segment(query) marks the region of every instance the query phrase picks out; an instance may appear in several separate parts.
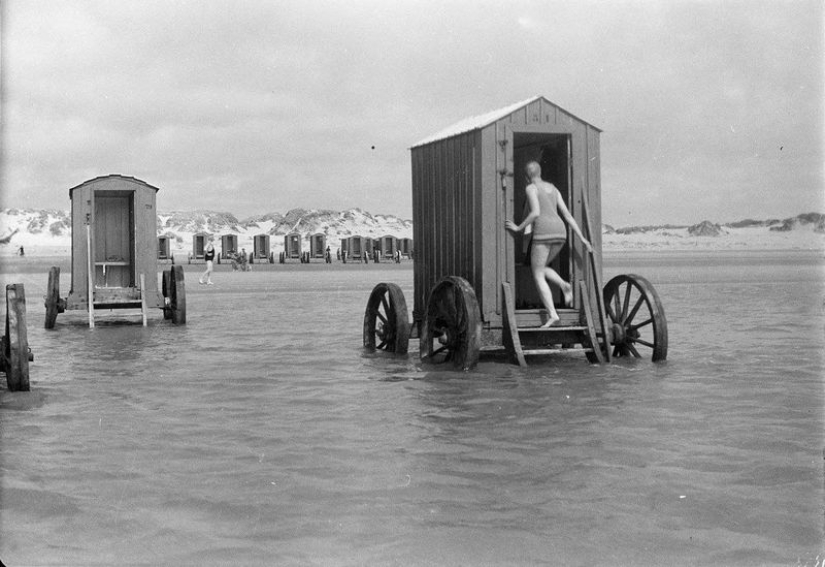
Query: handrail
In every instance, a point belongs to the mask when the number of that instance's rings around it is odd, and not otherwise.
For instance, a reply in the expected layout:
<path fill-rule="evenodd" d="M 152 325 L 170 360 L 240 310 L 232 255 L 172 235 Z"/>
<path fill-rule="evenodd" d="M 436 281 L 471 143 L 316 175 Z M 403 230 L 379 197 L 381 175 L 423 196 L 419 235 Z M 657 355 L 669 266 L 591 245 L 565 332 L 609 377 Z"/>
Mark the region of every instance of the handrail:
<path fill-rule="evenodd" d="M 611 363 L 612 357 L 609 342 L 610 338 L 608 332 L 606 311 L 605 310 L 601 277 L 596 265 L 595 252 L 592 248 L 593 233 L 590 218 L 590 212 L 586 192 L 582 190 L 582 200 L 585 224 L 588 238 L 591 243 L 591 249 L 589 253 L 590 262 L 589 262 L 592 274 L 592 280 L 595 284 L 596 288 L 596 292 L 597 308 L 599 312 L 599 320 L 601 325 L 603 338 L 605 345 L 605 353 L 607 361 Z"/>

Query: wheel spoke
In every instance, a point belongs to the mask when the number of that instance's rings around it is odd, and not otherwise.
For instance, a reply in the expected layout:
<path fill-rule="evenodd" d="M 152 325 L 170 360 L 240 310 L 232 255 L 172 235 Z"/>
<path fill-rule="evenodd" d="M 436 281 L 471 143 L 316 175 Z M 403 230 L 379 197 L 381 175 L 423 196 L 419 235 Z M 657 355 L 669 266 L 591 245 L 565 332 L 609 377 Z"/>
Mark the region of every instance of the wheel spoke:
<path fill-rule="evenodd" d="M 613 297 L 614 308 L 615 316 L 615 321 L 619 323 L 623 322 L 621 315 L 622 315 L 621 306 L 619 296 L 619 289 Z"/>
<path fill-rule="evenodd" d="M 641 358 L 641 356 L 637 350 L 632 344 L 628 342 L 625 346 L 636 358 Z"/>
<path fill-rule="evenodd" d="M 381 298 L 381 303 L 384 307 L 384 311 L 385 313 L 389 313 L 390 312 L 390 308 L 386 298 L 386 295 L 382 295 Z"/>
<path fill-rule="evenodd" d="M 376 349 L 380 350 L 385 348 L 387 343 L 386 340 L 384 340 L 376 346 Z"/>
<path fill-rule="evenodd" d="M 637 330 L 645 326 L 653 323 L 653 319 L 649 318 L 643 322 L 635 325 L 632 325 L 628 328 L 631 330 Z"/>
<path fill-rule="evenodd" d="M 388 321 L 387 320 L 385 317 L 380 311 L 376 310 L 376 315 L 378 319 L 379 319 L 386 325 Z"/>
<path fill-rule="evenodd" d="M 656 347 L 655 346 L 654 344 L 644 340 L 637 338 L 633 339 L 630 339 L 632 342 L 644 345 L 652 349 Z"/>
<path fill-rule="evenodd" d="M 629 308 L 630 298 L 632 291 L 632 286 L 629 282 L 626 288 L 621 312 L 622 318 L 623 323 L 627 321 L 628 310 Z"/>
<path fill-rule="evenodd" d="M 629 315 L 627 317 L 625 321 L 627 323 L 631 322 L 634 318 L 638 311 L 641 306 L 646 303 L 645 296 L 641 295 L 635 304 Z"/>

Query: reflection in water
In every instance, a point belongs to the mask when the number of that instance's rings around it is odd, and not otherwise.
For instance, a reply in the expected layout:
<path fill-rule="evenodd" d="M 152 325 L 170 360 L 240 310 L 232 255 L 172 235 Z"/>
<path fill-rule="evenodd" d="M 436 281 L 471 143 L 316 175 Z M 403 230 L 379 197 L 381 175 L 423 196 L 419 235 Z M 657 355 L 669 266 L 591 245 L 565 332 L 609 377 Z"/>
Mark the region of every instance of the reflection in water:
<path fill-rule="evenodd" d="M 1 393 L 0 555 L 10 564 L 158 563 L 163 564 L 585 564 L 656 565 L 675 562 L 707 564 L 812 564 L 821 544 L 822 361 L 822 260 L 806 256 L 797 262 L 767 254 L 754 263 L 689 257 L 643 257 L 642 266 L 607 264 L 605 281 L 615 273 L 637 271 L 652 280 L 663 299 L 670 331 L 670 357 L 665 365 L 627 359 L 608 366 L 591 366 L 579 352 L 547 357 L 524 368 L 486 359 L 470 374 L 419 363 L 415 340 L 408 358 L 360 349 L 364 306 L 374 284 L 395 280 L 411 298 L 412 272 L 409 268 L 292 269 L 215 274 L 216 286 L 188 286 L 188 325 L 178 329 L 154 313 L 147 328 L 132 324 L 86 328 L 84 313 L 60 314 L 55 331 L 42 330 L 43 306 L 30 299 L 29 341 L 35 353 L 31 393 Z M 41 295 L 46 271 L 22 275 L 30 298 Z"/>

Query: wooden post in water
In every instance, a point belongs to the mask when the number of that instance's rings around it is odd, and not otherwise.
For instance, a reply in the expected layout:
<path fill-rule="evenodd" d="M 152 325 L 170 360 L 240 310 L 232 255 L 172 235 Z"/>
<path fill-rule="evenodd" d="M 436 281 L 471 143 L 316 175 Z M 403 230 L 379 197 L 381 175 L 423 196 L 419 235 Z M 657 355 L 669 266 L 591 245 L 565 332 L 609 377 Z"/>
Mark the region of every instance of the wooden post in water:
<path fill-rule="evenodd" d="M 88 222 L 86 225 L 86 235 L 88 255 L 88 309 L 89 327 L 94 329 L 94 307 L 93 303 L 94 299 L 94 274 L 95 267 L 91 241 L 91 227 Z"/>
<path fill-rule="evenodd" d="M 141 273 L 139 277 L 140 283 L 141 308 L 142 320 L 142 324 L 145 328 L 147 325 L 147 308 L 145 292 L 145 274 Z"/>
<path fill-rule="evenodd" d="M 29 391 L 29 355 L 27 335 L 25 293 L 23 284 L 8 284 L 6 288 L 6 299 L 7 307 L 5 327 L 5 337 L 3 347 L 3 364 L 6 374 L 9 391 Z"/>

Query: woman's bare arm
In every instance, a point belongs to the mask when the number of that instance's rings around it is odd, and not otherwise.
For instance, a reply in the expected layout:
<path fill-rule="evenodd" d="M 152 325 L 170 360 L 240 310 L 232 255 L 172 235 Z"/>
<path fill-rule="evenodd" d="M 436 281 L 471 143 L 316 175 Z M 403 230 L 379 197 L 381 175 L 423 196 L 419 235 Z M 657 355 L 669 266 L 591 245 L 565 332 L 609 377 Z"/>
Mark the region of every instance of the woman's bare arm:
<path fill-rule="evenodd" d="M 560 194 L 557 194 L 557 208 L 563 218 L 582 242 L 588 250 L 592 252 L 592 247 L 588 240 L 583 235 L 576 221 L 569 211 Z"/>
<path fill-rule="evenodd" d="M 534 220 L 540 216 L 540 206 L 538 198 L 537 189 L 534 184 L 530 184 L 526 189 L 526 193 L 530 210 L 529 214 L 525 218 L 518 226 L 512 221 L 509 220 L 505 221 L 506 228 L 514 232 L 523 232 L 526 228 L 532 224 Z"/>

